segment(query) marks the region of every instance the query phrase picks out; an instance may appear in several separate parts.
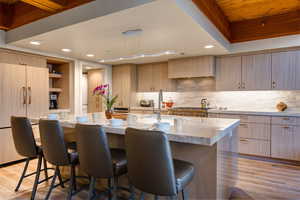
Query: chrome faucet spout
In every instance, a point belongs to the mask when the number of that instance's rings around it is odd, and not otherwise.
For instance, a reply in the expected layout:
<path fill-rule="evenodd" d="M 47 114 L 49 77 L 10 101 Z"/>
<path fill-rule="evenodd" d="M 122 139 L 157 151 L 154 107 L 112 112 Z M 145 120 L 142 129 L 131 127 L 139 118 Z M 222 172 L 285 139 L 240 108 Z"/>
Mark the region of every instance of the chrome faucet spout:
<path fill-rule="evenodd" d="M 163 90 L 161 89 L 159 90 L 158 101 L 158 106 L 157 117 L 157 121 L 160 122 L 161 120 L 161 107 L 163 100 Z"/>

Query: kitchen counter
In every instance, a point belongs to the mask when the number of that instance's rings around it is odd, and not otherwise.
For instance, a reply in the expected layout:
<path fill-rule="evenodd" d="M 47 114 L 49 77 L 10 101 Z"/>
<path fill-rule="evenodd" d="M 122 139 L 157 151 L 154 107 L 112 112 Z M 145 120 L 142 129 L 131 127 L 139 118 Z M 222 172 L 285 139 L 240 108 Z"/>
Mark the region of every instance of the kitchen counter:
<path fill-rule="evenodd" d="M 162 115 L 162 122 L 169 122 L 171 126 L 170 130 L 165 131 L 169 139 L 172 151 L 173 158 L 187 161 L 193 164 L 195 168 L 195 175 L 192 182 L 188 186 L 191 199 L 229 199 L 231 189 L 235 186 L 237 178 L 237 172 L 236 168 L 237 160 L 237 128 L 240 120 L 230 119 L 224 119 L 174 116 L 166 115 Z M 89 120 L 86 124 L 101 124 L 107 133 L 109 143 L 111 148 L 125 148 L 124 136 L 126 128 L 130 127 L 142 129 L 152 129 L 153 125 L 156 121 L 156 115 L 147 115 L 137 114 L 137 121 L 131 125 L 124 124 L 118 127 L 112 127 L 104 117 L 104 112 L 96 116 L 88 115 Z M 69 142 L 76 141 L 76 135 L 74 129 L 76 122 L 76 116 L 70 116 L 60 121 L 65 130 L 65 140 Z M 175 130 L 173 124 L 174 118 L 178 118 L 182 119 L 182 130 Z M 127 183 L 127 180 L 124 176 L 120 181 L 122 184 Z M 101 184 L 97 184 L 98 189 L 102 189 Z M 62 175 L 67 170 L 62 169 Z M 39 119 L 32 119 L 36 123 Z M 152 150 L 155 151 L 155 145 Z"/>
<path fill-rule="evenodd" d="M 170 141 L 193 144 L 197 144 L 206 145 L 212 146 L 220 140 L 225 136 L 230 135 L 233 130 L 239 125 L 239 120 L 235 119 L 226 119 L 208 118 L 190 117 L 176 116 L 162 115 L 162 122 L 166 122 L 170 123 L 171 127 L 168 131 L 165 131 Z M 111 133 L 117 134 L 124 135 L 127 127 L 150 130 L 153 129 L 153 124 L 157 122 L 156 115 L 152 115 L 134 114 L 137 118 L 137 122 L 132 125 L 128 125 L 126 121 L 122 126 L 116 127 L 110 125 L 108 121 L 104 118 L 104 114 L 102 112 L 97 120 L 93 119 L 92 115 L 88 115 L 89 120 L 85 124 L 97 124 L 102 125 L 105 131 Z M 68 119 L 60 119 L 62 126 L 70 128 L 75 128 L 76 122 L 76 116 L 68 116 Z M 182 119 L 182 129 L 177 131 L 174 127 L 174 119 Z"/>

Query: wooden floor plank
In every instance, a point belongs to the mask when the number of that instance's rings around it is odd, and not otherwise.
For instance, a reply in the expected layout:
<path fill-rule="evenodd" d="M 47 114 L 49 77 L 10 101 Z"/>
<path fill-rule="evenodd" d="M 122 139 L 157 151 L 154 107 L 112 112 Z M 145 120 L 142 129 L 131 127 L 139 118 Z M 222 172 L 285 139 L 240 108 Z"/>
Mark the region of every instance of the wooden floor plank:
<path fill-rule="evenodd" d="M 238 158 L 238 167 L 235 169 L 238 170 L 238 179 L 236 187 L 244 192 L 255 200 L 272 200 L 276 199 L 287 200 L 300 200 L 300 166 L 255 160 L 244 158 Z M 34 178 L 34 177 L 26 179 L 22 185 L 19 192 L 15 193 L 14 190 L 25 163 L 20 163 L 15 165 L 2 168 L 0 168 L 0 200 L 25 200 L 29 199 Z M 58 188 L 53 191 L 52 200 L 63 199 L 66 197 L 67 189 Z M 39 186 L 37 194 L 37 200 L 44 198 L 48 189 L 49 183 L 44 183 Z M 87 198 L 87 192 L 83 191 L 73 198 L 75 200 L 83 200 Z M 248 198 L 234 194 L 231 199 L 234 200 L 248 200 Z M 29 166 L 29 171 L 34 171 L 36 167 L 36 161 L 33 161 Z M 41 177 L 45 176 L 41 173 Z M 51 175 L 54 172 L 50 172 Z"/>

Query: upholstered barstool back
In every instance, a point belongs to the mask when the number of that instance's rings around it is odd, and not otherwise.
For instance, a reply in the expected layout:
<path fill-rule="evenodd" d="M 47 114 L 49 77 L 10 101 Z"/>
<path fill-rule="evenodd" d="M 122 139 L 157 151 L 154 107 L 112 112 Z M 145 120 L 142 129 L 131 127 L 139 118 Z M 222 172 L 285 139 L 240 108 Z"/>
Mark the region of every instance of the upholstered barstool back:
<path fill-rule="evenodd" d="M 137 188 L 145 192 L 157 195 L 166 196 L 176 196 L 177 194 L 176 182 L 172 157 L 170 145 L 167 136 L 163 132 L 155 131 L 140 130 L 131 128 L 128 128 L 126 131 L 125 140 L 128 164 L 128 172 L 129 178 L 132 184 Z"/>
<path fill-rule="evenodd" d="M 13 139 L 15 147 L 17 151 L 21 156 L 34 158 L 32 157 L 37 157 L 38 153 L 38 148 L 37 148 L 33 133 L 31 124 L 29 120 L 25 117 L 18 117 L 12 116 L 11 119 L 11 124 Z"/>
<path fill-rule="evenodd" d="M 77 146 L 79 155 L 80 165 L 81 169 L 90 176 L 97 178 L 109 178 L 113 177 L 113 167 L 110 149 L 107 141 L 107 137 L 104 131 L 101 126 L 95 125 L 91 125 L 77 124 L 76 126 Z"/>
<path fill-rule="evenodd" d="M 58 166 L 62 166 L 69 165 L 70 163 L 70 155 L 68 154 L 67 147 L 64 140 L 64 133 L 59 121 L 55 120 L 46 120 L 42 119 L 39 121 L 40 137 L 43 148 L 44 155 L 47 161 L 54 165 Z"/>

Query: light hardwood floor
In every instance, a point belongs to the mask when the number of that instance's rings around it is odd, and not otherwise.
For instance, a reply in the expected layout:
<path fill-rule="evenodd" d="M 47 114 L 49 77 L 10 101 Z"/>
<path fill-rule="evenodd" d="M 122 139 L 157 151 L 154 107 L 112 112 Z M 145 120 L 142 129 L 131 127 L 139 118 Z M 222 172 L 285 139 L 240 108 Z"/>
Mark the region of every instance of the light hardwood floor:
<path fill-rule="evenodd" d="M 291 199 L 295 200 L 300 199 L 300 166 L 254 160 L 243 158 L 238 158 L 238 164 L 239 176 L 236 189 L 231 199 L 233 200 L 250 199 L 246 197 L 248 195 L 256 200 Z M 25 180 L 19 192 L 15 193 L 14 188 L 23 168 L 24 163 L 20 163 L 12 166 L 0 168 L 0 200 L 22 200 L 29 199 L 33 178 L 29 178 Z M 52 200 L 65 199 L 66 189 L 57 188 L 53 191 Z M 39 186 L 36 200 L 37 199 L 43 199 L 47 191 L 48 185 L 46 183 Z M 82 192 L 73 198 L 75 200 L 87 199 L 87 192 Z M 36 162 L 34 160 L 30 166 L 30 170 L 34 170 Z M 247 195 L 243 195 L 238 191 L 243 190 Z"/>

